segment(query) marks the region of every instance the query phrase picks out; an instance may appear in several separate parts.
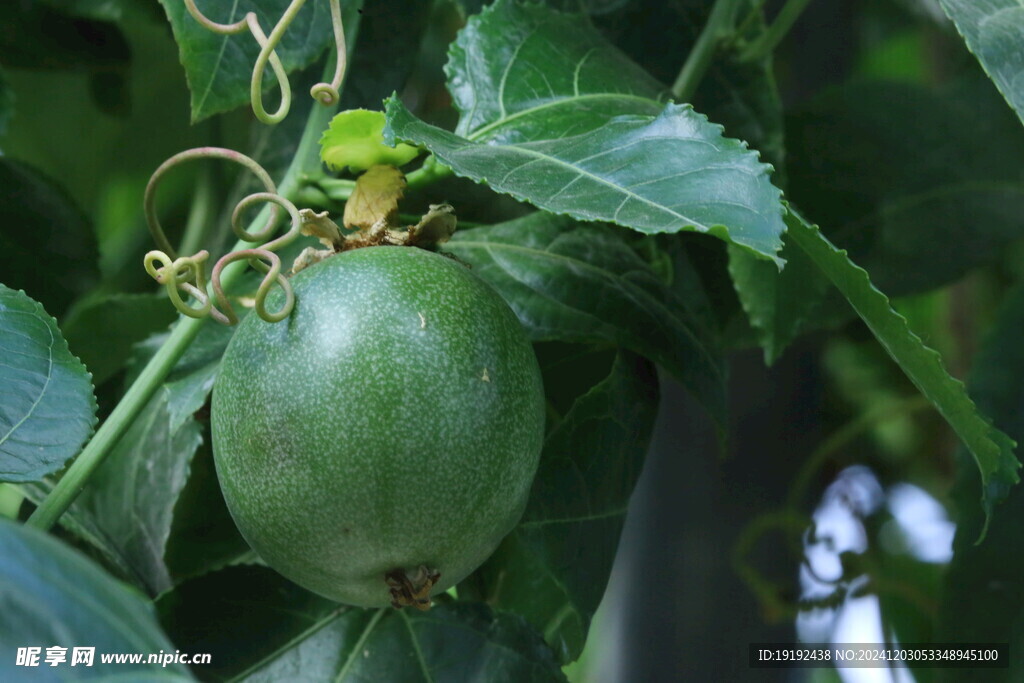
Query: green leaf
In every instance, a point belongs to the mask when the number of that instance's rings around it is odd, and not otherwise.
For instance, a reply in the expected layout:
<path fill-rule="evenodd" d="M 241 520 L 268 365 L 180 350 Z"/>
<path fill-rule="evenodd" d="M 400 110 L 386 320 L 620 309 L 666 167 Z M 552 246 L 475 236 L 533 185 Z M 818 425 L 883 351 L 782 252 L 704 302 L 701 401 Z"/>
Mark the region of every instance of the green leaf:
<path fill-rule="evenodd" d="M 1017 471 L 1020 465 L 1013 453 L 1015 442 L 992 425 L 969 398 L 962 383 L 948 374 L 938 353 L 926 346 L 910 329 L 905 319 L 893 310 L 887 297 L 873 286 L 866 271 L 852 262 L 845 252 L 835 247 L 818 229 L 791 211 L 787 218 L 790 236 L 847 299 L 881 344 L 923 395 L 929 399 L 954 430 L 973 455 L 981 475 L 981 499 L 987 520 L 996 506 L 1019 479 Z"/>
<path fill-rule="evenodd" d="M 139 3 L 132 0 L 40 0 L 45 4 L 68 15 L 108 21 L 120 21 L 124 19 L 137 17 L 154 18 L 159 18 L 159 6 L 149 3 Z"/>
<path fill-rule="evenodd" d="M 173 30 L 191 93 L 192 122 L 233 109 L 250 101 L 250 84 L 254 65 L 259 52 L 259 46 L 248 31 L 229 36 L 214 33 L 201 26 L 188 12 L 181 0 L 161 0 Z M 306 66 L 316 59 L 333 40 L 329 8 L 327 2 L 308 2 L 297 15 L 283 37 L 276 50 L 286 71 L 291 72 Z M 239 0 L 229 3 L 205 1 L 196 4 L 211 20 L 221 23 L 235 23 L 251 12 L 255 12 L 265 33 L 269 33 L 290 4 L 290 0 Z M 274 89 L 273 94 L 267 95 L 267 109 L 273 111 L 279 96 L 272 70 L 268 68 L 264 78 L 265 92 Z M 353 9 L 357 3 L 346 3 L 347 18 L 351 19 Z M 293 91 L 293 97 L 309 97 L 308 92 Z"/>
<path fill-rule="evenodd" d="M 558 138 L 590 131 L 618 115 L 631 114 L 657 115 L 664 105 L 657 101 L 666 89 L 607 41 L 580 15 L 557 12 L 543 6 L 500 0 L 469 20 L 451 47 L 446 72 L 454 103 L 461 114 L 456 134 L 470 139 L 517 142 Z"/>
<path fill-rule="evenodd" d="M 234 564 L 259 560 L 237 529 L 224 500 L 216 473 L 208 431 L 203 436 L 203 443 L 192 460 L 187 481 L 175 504 L 171 529 L 163 556 L 174 584 Z"/>
<path fill-rule="evenodd" d="M 392 145 L 398 140 L 426 147 L 458 174 L 548 210 L 582 219 L 614 222 L 648 233 L 690 230 L 712 234 L 774 259 L 783 229 L 778 190 L 769 183 L 769 168 L 740 142 L 723 137 L 721 129 L 687 106 L 658 102 L 662 87 L 608 42 L 578 15 L 560 13 L 544 7 L 501 0 L 470 21 L 451 49 L 448 67 L 449 87 L 462 116 L 454 135 L 416 119 L 395 97 L 388 101 L 384 140 Z"/>
<path fill-rule="evenodd" d="M 1011 668 L 993 672 L 992 681 L 1018 681 L 1024 673 L 1024 585 L 1020 582 L 1024 572 L 1024 524 L 1024 487 L 1013 486 L 1006 501 L 994 511 L 985 540 L 979 544 L 974 543 L 985 524 L 984 514 L 973 504 L 980 476 L 962 452 L 955 494 L 959 514 L 954 556 L 944 581 L 944 593 L 940 611 L 938 640 L 944 642 L 1010 642 Z M 980 407 L 993 417 L 996 424 L 1019 442 L 1024 442 L 1024 348 L 1020 332 L 1024 327 L 1024 286 L 1018 285 L 1006 298 L 993 327 L 974 362 L 969 384 L 972 395 Z"/>
<path fill-rule="evenodd" d="M 768 168 L 740 143 L 721 136 L 721 128 L 711 124 L 688 105 L 667 105 L 658 117 L 620 116 L 596 129 L 580 135 L 514 144 L 478 144 L 418 120 L 394 97 L 387 102 L 388 127 L 384 139 L 391 144 L 398 140 L 425 147 L 458 175 L 488 184 L 491 188 L 555 213 L 565 214 L 581 220 L 612 222 L 647 233 L 694 231 L 708 233 L 777 261 L 782 231 L 780 192 L 769 183 Z"/>
<path fill-rule="evenodd" d="M 168 327 L 178 316 L 164 294 L 120 294 L 114 293 L 90 297 L 73 307 L 65 319 L 62 326 L 69 346 L 91 372 L 95 383 L 100 385 L 123 368 L 129 360 L 133 346 L 155 333 Z"/>
<path fill-rule="evenodd" d="M 88 20 L 70 17 L 58 10 L 37 2 L 0 2 L 0 62 L 9 67 L 35 69 L 55 69 L 112 73 L 127 68 L 131 55 L 128 43 L 118 26 L 110 22 Z"/>
<path fill-rule="evenodd" d="M 0 71 L 0 137 L 5 136 L 14 114 L 15 106 L 15 96 L 2 71 Z"/>
<path fill-rule="evenodd" d="M 576 224 L 573 220 L 539 212 L 526 217 L 498 225 L 457 232 L 444 249 L 472 266 L 477 274 L 492 284 L 513 308 L 533 341 L 601 342 L 623 346 L 654 360 L 678 377 L 721 425 L 725 420 L 724 367 L 715 340 L 681 299 L 676 298 L 644 262 L 612 228 Z"/>
<path fill-rule="evenodd" d="M 792 245 L 792 239 L 785 236 L 782 254 L 788 264 L 781 272 L 771 264 L 733 246 L 729 247 L 729 271 L 741 303 L 752 325 L 757 332 L 760 344 L 764 350 L 766 364 L 772 365 L 793 340 L 803 331 L 806 324 L 817 311 L 829 290 L 829 282 L 806 253 Z"/>
<path fill-rule="evenodd" d="M 755 61 L 740 61 L 736 50 L 725 49 L 717 51 L 691 102 L 697 110 L 706 113 L 710 119 L 725 126 L 726 135 L 745 141 L 775 167 L 777 174 L 783 174 L 785 156 L 781 99 L 776 86 L 771 56 Z M 666 82 L 672 82 L 680 67 L 681 56 L 689 53 L 707 22 L 714 2 L 708 0 L 663 2 L 659 0 L 640 0 L 626 11 L 603 22 L 601 26 L 643 66 Z M 738 16 L 745 17 L 742 39 L 749 42 L 757 39 L 766 30 L 762 12 L 752 0 L 741 0 L 735 4 Z M 672 44 L 673 50 L 650 50 L 651 44 Z M 780 184 L 776 174 L 775 183 Z"/>
<path fill-rule="evenodd" d="M 640 474 L 657 413 L 658 391 L 657 375 L 650 364 L 629 352 L 618 352 L 608 376 L 577 398 L 570 410 L 547 437 L 539 471 L 522 521 L 487 562 L 469 581 L 490 605 L 522 615 L 542 632 L 564 664 L 575 660 L 582 650 L 592 618 L 602 598 L 614 560 L 630 497 Z M 550 370 L 545 373 L 545 383 L 579 383 Z"/>
<path fill-rule="evenodd" d="M 141 580 L 148 593 L 157 594 L 171 587 L 172 581 L 164 560 L 164 554 L 172 523 L 174 507 L 188 476 L 190 461 L 201 441 L 199 426 L 190 416 L 175 426 L 171 411 L 169 390 L 164 386 L 155 395 L 90 480 L 87 486 L 66 515 L 87 521 L 80 523 L 97 530 L 106 546 L 114 550 Z"/>
<path fill-rule="evenodd" d="M 938 0 L 947 14 L 953 20 L 968 46 L 978 59 L 1007 101 L 1024 122 L 1024 59 L 1020 47 L 1024 39 L 1024 8 L 1018 0 Z"/>
<path fill-rule="evenodd" d="M 205 404 L 219 368 L 221 358 L 236 328 L 219 325 L 211 321 L 206 323 L 196 338 L 165 379 L 172 426 L 177 427 Z M 160 348 L 169 335 L 169 331 L 151 337 L 136 346 L 136 352 L 129 369 L 126 386 L 132 383 L 151 358 Z"/>
<path fill-rule="evenodd" d="M 154 595 L 171 588 L 175 578 L 165 559 L 177 514 L 203 516 L 208 508 L 182 511 L 177 506 L 189 478 L 191 460 L 202 442 L 201 429 L 193 414 L 204 406 L 214 380 L 221 356 L 234 329 L 208 322 L 109 456 L 89 480 L 89 486 L 61 518 L 61 525 L 98 552 L 101 559 L 122 576 Z M 151 338 L 140 344 L 126 381 L 130 385 L 135 374 L 162 343 L 166 333 Z M 43 485 L 25 488 L 29 497 L 38 504 L 53 485 L 48 482 Z M 218 566 L 224 563 L 219 557 L 210 558 L 196 550 L 189 566 L 197 569 L 209 561 Z M 181 557 L 175 557 L 176 567 Z"/>
<path fill-rule="evenodd" d="M 0 284 L 0 383 L 3 389 L 0 393 L 0 481 L 27 482 L 38 480 L 58 470 L 77 453 L 95 425 L 96 404 L 90 376 L 81 362 L 70 353 L 54 319 L 36 302 L 23 293 Z"/>
<path fill-rule="evenodd" d="M 49 668 L 44 662 L 47 647 L 57 646 L 67 648 L 67 663 L 60 665 L 60 680 L 96 679 L 194 681 L 182 665 L 102 664 L 100 654 L 174 652 L 175 648 L 161 631 L 154 618 L 152 606 L 139 595 L 108 576 L 97 566 L 45 533 L 0 519 L 0 630 L 0 679 L 8 681 L 24 680 L 28 672 L 44 675 L 39 680 L 46 679 Z M 40 662 L 45 671 L 16 666 L 15 653 L 21 647 L 42 647 Z M 74 647 L 95 647 L 94 666 L 70 666 Z"/>
<path fill-rule="evenodd" d="M 564 681 L 550 650 L 522 618 L 509 614 L 496 614 L 483 604 L 461 603 L 436 605 L 427 612 L 355 609 L 339 605 L 301 589 L 264 567 L 246 566 L 226 569 L 186 583 L 157 601 L 161 619 L 177 646 L 185 650 L 211 652 L 213 665 L 201 671 L 213 680 L 248 681 L 312 680 L 353 681 L 444 681 L 475 680 L 484 675 L 490 680 L 527 681 Z"/>
<path fill-rule="evenodd" d="M 958 278 L 972 268 L 999 258 L 1009 243 L 1020 238 L 1019 218 L 1024 209 L 1024 130 L 981 74 L 936 91 L 904 83 L 862 83 L 833 90 L 787 119 L 789 197 L 812 219 L 823 226 L 830 239 L 849 251 L 853 260 L 870 272 L 877 285 L 893 297 L 929 290 Z"/>
<path fill-rule="evenodd" d="M 421 48 L 426 36 L 434 4 L 417 0 L 376 0 L 359 10 L 359 46 L 349 58 L 349 67 L 340 108 L 378 108 L 386 97 L 396 89 L 401 92 L 414 70 L 422 68 Z"/>
<path fill-rule="evenodd" d="M 91 285 L 96 276 L 96 248 L 90 224 L 62 188 L 29 166 L 6 158 L 0 158 L 0 217 L 3 227 L 0 231 L 0 272 L 7 286 L 24 290 L 54 315 L 60 316 L 72 300 Z"/>

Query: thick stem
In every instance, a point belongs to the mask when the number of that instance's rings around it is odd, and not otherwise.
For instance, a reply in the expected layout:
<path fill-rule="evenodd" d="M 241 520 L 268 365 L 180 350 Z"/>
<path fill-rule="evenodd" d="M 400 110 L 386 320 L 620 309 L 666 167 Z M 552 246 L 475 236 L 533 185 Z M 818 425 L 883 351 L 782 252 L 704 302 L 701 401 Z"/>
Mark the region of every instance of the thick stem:
<path fill-rule="evenodd" d="M 799 17 L 809 4 L 811 0 L 788 0 L 782 8 L 768 29 L 756 40 L 749 45 L 740 55 L 740 61 L 756 61 L 770 55 L 787 34 Z"/>
<path fill-rule="evenodd" d="M 181 316 L 168 339 L 149 362 L 110 415 L 56 485 L 50 494 L 30 517 L 26 524 L 42 529 L 49 529 L 76 499 L 93 473 L 102 463 L 139 414 L 192 342 L 204 321 Z M 299 190 L 299 179 L 303 173 L 319 165 L 317 150 L 318 140 L 334 113 L 333 107 L 313 107 L 292 163 L 278 187 L 278 192 L 285 197 L 292 197 Z M 236 263 L 226 269 L 220 281 L 227 288 L 244 270 L 244 264 Z M 250 225 L 250 230 L 265 224 L 271 210 L 268 204 Z M 238 241 L 231 251 L 249 248 L 249 243 Z M 333 74 L 334 64 L 328 64 L 327 74 Z M 350 22 L 352 30 L 358 30 L 357 22 Z"/>
<path fill-rule="evenodd" d="M 716 51 L 723 39 L 730 37 L 733 31 L 737 4 L 736 0 L 716 0 L 707 22 L 686 59 L 672 87 L 672 94 L 677 101 L 686 102 L 691 100 L 713 60 Z"/>

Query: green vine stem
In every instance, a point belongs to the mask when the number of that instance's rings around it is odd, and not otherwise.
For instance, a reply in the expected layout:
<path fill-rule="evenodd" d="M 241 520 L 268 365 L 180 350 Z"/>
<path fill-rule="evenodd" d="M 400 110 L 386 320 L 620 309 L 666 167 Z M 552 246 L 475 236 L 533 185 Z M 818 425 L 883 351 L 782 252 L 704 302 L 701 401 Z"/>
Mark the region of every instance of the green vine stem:
<path fill-rule="evenodd" d="M 165 287 L 169 298 L 179 313 L 194 318 L 212 317 L 221 324 L 234 325 L 239 320 L 224 291 L 221 281 L 223 269 L 231 263 L 244 259 L 266 276 L 257 290 L 255 308 L 258 315 L 269 322 L 278 322 L 289 315 L 294 304 L 294 298 L 290 284 L 283 274 L 280 259 L 274 252 L 295 240 L 301 232 L 302 222 L 295 204 L 279 194 L 269 174 L 254 159 L 233 150 L 215 147 L 202 147 L 182 152 L 165 161 L 152 176 L 146 190 L 144 201 L 144 211 L 153 239 L 161 249 L 146 253 L 144 263 L 147 273 Z M 258 248 L 247 248 L 230 252 L 219 260 L 212 270 L 211 285 L 218 304 L 215 308 L 207 291 L 205 279 L 205 262 L 210 255 L 205 250 L 189 257 L 178 257 L 172 249 L 160 223 L 156 208 L 156 190 L 161 180 L 170 169 L 195 159 L 226 159 L 242 165 L 259 179 L 266 191 L 248 195 L 237 204 L 231 217 L 231 226 L 240 243 L 267 242 Z M 270 203 L 271 210 L 263 227 L 254 232 L 245 229 L 242 224 L 244 213 L 256 203 Z M 265 301 L 275 281 L 286 293 L 285 305 L 274 314 L 266 310 Z M 271 241 L 267 241 L 274 232 L 282 209 L 289 215 L 291 227 L 285 234 Z M 191 305 L 181 297 L 182 290 L 196 303 Z"/>
<path fill-rule="evenodd" d="M 765 32 L 742 51 L 739 57 L 740 61 L 757 61 L 770 55 L 787 34 L 805 9 L 810 4 L 810 0 L 787 0 L 786 4 L 781 8 L 773 22 Z"/>
<path fill-rule="evenodd" d="M 167 340 L 148 363 L 121 400 L 58 482 L 52 491 L 27 521 L 28 525 L 45 530 L 52 527 L 78 496 L 94 472 L 128 429 L 195 338 L 205 321 L 185 316 L 179 319 Z M 298 191 L 300 175 L 320 165 L 317 150 L 319 138 L 334 113 L 331 107 L 316 107 L 311 113 L 292 163 L 278 187 L 278 193 L 284 197 L 291 197 Z M 238 278 L 243 270 L 242 263 L 232 263 L 221 275 L 221 283 L 226 287 Z M 274 209 L 268 205 L 252 223 L 253 227 L 265 224 Z M 245 249 L 247 245 L 241 239 L 232 251 Z M 358 24 L 350 27 L 350 31 L 358 30 Z"/>
<path fill-rule="evenodd" d="M 254 66 L 250 89 L 251 106 L 257 119 L 266 124 L 277 124 L 287 116 L 291 103 L 291 89 L 287 74 L 275 50 L 306 0 L 292 0 L 268 37 L 264 31 L 255 12 L 248 12 L 240 21 L 230 24 L 216 22 L 205 16 L 198 8 L 195 0 L 184 0 L 188 13 L 201 25 L 208 30 L 223 35 L 234 35 L 248 30 L 261 48 Z M 311 90 L 311 96 L 323 104 L 331 107 L 339 101 L 339 89 L 344 78 L 347 64 L 347 49 L 340 0 L 329 0 L 335 44 L 335 68 L 330 81 L 316 84 Z M 273 71 L 281 90 L 281 98 L 277 111 L 268 114 L 264 106 L 262 89 L 264 75 L 268 64 Z"/>
<path fill-rule="evenodd" d="M 676 101 L 689 102 L 693 97 L 699 84 L 703 79 L 714 58 L 716 52 L 724 40 L 732 37 L 735 25 L 738 0 L 716 0 L 706 24 L 698 37 L 682 67 L 671 89 L 672 94 Z"/>

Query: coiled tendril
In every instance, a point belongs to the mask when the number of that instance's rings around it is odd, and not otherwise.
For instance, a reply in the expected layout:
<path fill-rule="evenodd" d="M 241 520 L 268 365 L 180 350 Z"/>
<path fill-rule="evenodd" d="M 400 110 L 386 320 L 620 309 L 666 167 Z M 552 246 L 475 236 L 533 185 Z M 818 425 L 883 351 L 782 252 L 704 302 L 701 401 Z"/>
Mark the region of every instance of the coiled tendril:
<path fill-rule="evenodd" d="M 281 258 L 274 252 L 295 240 L 302 228 L 302 220 L 295 205 L 279 194 L 269 174 L 253 159 L 233 150 L 214 147 L 204 147 L 181 152 L 164 162 L 152 175 L 145 192 L 144 209 L 148 227 L 159 249 L 147 252 L 144 262 L 147 273 L 165 287 L 172 304 L 182 314 L 195 318 L 211 317 L 223 325 L 235 325 L 239 319 L 222 287 L 221 278 L 224 268 L 235 261 L 247 260 L 252 267 L 265 275 L 256 292 L 254 309 L 261 318 L 270 322 L 278 322 L 289 316 L 294 305 L 294 295 L 290 284 L 283 274 Z M 210 279 L 216 306 L 207 291 L 205 269 L 209 254 L 205 249 L 192 256 L 179 257 L 167 239 L 156 212 L 155 199 L 156 188 L 164 174 L 173 167 L 188 161 L 203 158 L 226 159 L 242 165 L 259 179 L 266 191 L 249 194 L 237 204 L 232 214 L 231 223 L 233 232 L 243 242 L 267 242 L 260 247 L 235 251 L 222 256 L 215 264 Z M 247 231 L 242 224 L 245 212 L 258 203 L 271 203 L 270 214 L 265 224 L 254 232 Z M 271 312 L 266 309 L 266 298 L 276 281 L 285 293 L 285 302 L 277 312 Z M 287 232 L 275 239 L 267 241 L 275 231 L 283 209 L 288 215 L 292 224 Z M 192 298 L 193 304 L 182 297 L 182 291 Z"/>
<path fill-rule="evenodd" d="M 307 0 L 292 0 L 280 19 L 271 31 L 269 37 L 264 32 L 255 13 L 250 11 L 239 21 L 232 24 L 218 23 L 207 18 L 196 6 L 196 0 L 184 0 L 188 12 L 196 21 L 209 30 L 222 35 L 234 35 L 248 29 L 262 49 L 254 65 L 250 92 L 252 108 L 257 118 L 263 123 L 276 124 L 286 118 L 291 102 L 291 89 L 285 70 L 275 51 L 283 36 Z M 325 105 L 333 105 L 338 101 L 340 88 L 346 70 L 347 54 L 340 0 L 329 0 L 336 51 L 336 65 L 334 75 L 330 83 L 324 82 L 313 85 L 310 95 Z M 281 88 L 281 100 L 277 111 L 272 114 L 266 111 L 263 104 L 262 86 L 264 73 L 269 63 Z"/>

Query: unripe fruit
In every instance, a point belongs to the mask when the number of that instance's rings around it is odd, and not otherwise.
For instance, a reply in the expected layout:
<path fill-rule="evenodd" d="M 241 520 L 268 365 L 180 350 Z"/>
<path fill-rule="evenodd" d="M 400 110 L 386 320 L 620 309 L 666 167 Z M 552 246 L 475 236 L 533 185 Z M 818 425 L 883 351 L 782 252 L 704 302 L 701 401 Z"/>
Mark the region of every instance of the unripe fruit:
<path fill-rule="evenodd" d="M 288 320 L 270 324 L 251 314 L 240 325 L 223 358 L 212 401 L 213 448 L 218 475 L 227 504 L 243 536 L 267 564 L 303 587 L 348 604 L 375 608 L 392 603 L 403 584 L 424 603 L 427 592 L 440 592 L 460 581 L 486 559 L 521 516 L 538 463 L 544 431 L 544 399 L 537 360 L 516 316 L 496 293 L 465 266 L 442 256 L 412 247 L 371 247 L 340 253 L 302 271 L 292 279 L 297 305 Z"/>

